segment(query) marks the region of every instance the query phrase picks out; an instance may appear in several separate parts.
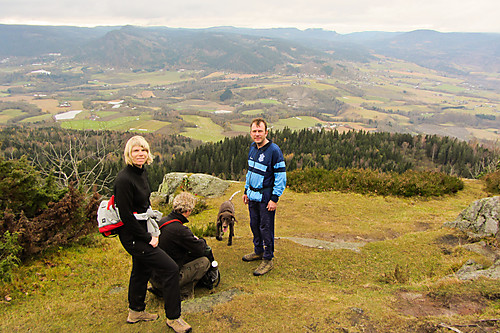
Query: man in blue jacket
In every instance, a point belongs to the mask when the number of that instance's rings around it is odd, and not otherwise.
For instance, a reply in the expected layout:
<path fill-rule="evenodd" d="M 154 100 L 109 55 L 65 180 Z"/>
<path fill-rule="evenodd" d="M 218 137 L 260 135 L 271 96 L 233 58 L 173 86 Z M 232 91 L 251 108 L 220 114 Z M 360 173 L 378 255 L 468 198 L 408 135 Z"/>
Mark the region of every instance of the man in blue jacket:
<path fill-rule="evenodd" d="M 266 121 L 261 118 L 257 118 L 252 121 L 250 134 L 254 142 L 251 144 L 248 156 L 248 171 L 246 177 L 245 192 L 243 196 L 244 203 L 248 204 L 250 220 L 250 226 L 253 234 L 254 252 L 243 256 L 241 260 L 246 261 L 263 260 L 258 267 L 253 273 L 256 277 L 267 273 L 273 268 L 274 246 L 275 214 L 278 201 L 284 190 L 286 185 L 286 174 L 284 157 L 280 149 L 277 145 L 267 138 L 268 131 Z"/>

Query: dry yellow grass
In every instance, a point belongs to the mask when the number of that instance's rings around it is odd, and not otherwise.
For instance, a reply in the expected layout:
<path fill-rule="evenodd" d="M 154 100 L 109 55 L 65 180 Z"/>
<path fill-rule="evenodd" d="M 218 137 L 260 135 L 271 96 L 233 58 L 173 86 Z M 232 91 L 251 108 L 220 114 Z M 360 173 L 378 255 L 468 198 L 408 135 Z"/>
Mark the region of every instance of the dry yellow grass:
<path fill-rule="evenodd" d="M 482 310 L 469 315 L 457 313 L 441 314 L 437 311 L 424 316 L 408 312 L 415 304 L 402 308 L 402 295 L 415 295 L 417 299 L 443 294 L 448 296 L 500 294 L 500 287 L 496 281 L 465 282 L 441 279 L 471 258 L 481 262 L 481 257 L 458 246 L 446 243 L 442 239 L 456 239 L 459 235 L 451 230 L 440 228 L 444 222 L 454 218 L 474 200 L 485 196 L 478 181 L 466 181 L 466 189 L 455 195 L 436 199 L 408 199 L 362 195 L 336 192 L 301 194 L 286 190 L 279 202 L 276 223 L 276 237 L 297 236 L 328 240 L 362 240 L 370 242 L 358 252 L 347 250 L 327 250 L 302 246 L 284 238 L 276 239 L 275 267 L 270 273 L 258 278 L 251 273 L 259 263 L 241 261 L 241 256 L 253 250 L 247 209 L 238 193 L 234 199 L 237 221 L 235 231 L 236 236 L 231 247 L 212 238 L 207 240 L 220 264 L 222 280 L 214 295 L 236 289 L 240 292 L 232 300 L 198 312 L 185 312 L 184 317 L 198 332 L 415 332 L 425 325 L 436 328 L 440 322 L 463 322 L 500 316 L 499 300 L 482 298 Z M 130 260 L 117 239 L 105 239 L 99 236 L 94 241 L 55 252 L 18 270 L 13 284 L 0 286 L 1 295 L 8 293 L 13 301 L 0 303 L 0 332 L 54 332 L 78 329 L 79 332 L 109 332 L 166 331 L 161 301 L 147 294 L 148 310 L 160 313 L 162 320 L 132 325 L 126 324 L 128 274 L 130 270 Z M 220 204 L 235 192 L 243 189 L 243 183 L 235 182 L 221 198 L 206 199 L 209 209 L 192 217 L 189 225 L 199 226 L 214 222 Z M 196 290 L 197 299 L 202 301 L 211 294 L 206 290 Z"/>

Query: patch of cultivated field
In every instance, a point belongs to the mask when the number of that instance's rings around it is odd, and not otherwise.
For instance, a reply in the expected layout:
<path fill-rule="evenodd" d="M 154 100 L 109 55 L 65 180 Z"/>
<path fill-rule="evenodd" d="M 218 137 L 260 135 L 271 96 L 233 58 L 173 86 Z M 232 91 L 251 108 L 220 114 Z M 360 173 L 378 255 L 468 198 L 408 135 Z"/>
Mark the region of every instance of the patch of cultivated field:
<path fill-rule="evenodd" d="M 41 109 L 52 114 L 55 114 L 63 112 L 68 111 L 69 108 L 60 108 L 58 107 L 59 103 L 57 100 L 53 99 L 39 99 L 37 100 L 33 100 L 32 103 L 36 105 Z"/>
<path fill-rule="evenodd" d="M 352 117 L 353 118 L 363 118 L 367 119 L 380 120 L 386 119 L 391 115 L 389 114 L 373 110 L 370 110 L 358 107 L 351 107 L 342 113 L 342 117 L 348 118 Z"/>
<path fill-rule="evenodd" d="M 265 112 L 264 111 L 263 109 L 256 109 L 252 110 L 247 110 L 242 112 L 242 114 L 246 115 L 257 116 L 261 115 Z"/>
<path fill-rule="evenodd" d="M 135 126 L 128 129 L 131 131 L 140 131 L 153 132 L 158 130 L 170 124 L 170 122 L 165 122 L 156 120 L 148 119 L 140 119 L 142 120 L 135 121 L 131 123 L 131 126 Z"/>
<path fill-rule="evenodd" d="M 133 122 L 137 120 L 138 117 L 134 116 L 128 116 L 126 117 L 120 117 L 112 120 L 104 121 L 85 119 L 79 119 L 73 120 L 61 121 L 61 127 L 64 128 L 83 130 L 89 130 L 87 129 L 96 130 L 128 130 Z"/>
<path fill-rule="evenodd" d="M 473 137 L 480 139 L 489 140 L 493 141 L 498 140 L 499 135 L 500 133 L 499 129 L 495 128 L 482 129 L 478 129 L 467 127 L 466 129 L 470 132 Z"/>
<path fill-rule="evenodd" d="M 42 110 L 42 111 L 47 112 L 54 114 L 62 113 L 73 110 L 83 110 L 83 101 L 67 101 L 72 105 L 69 107 L 59 107 L 59 101 L 55 99 L 32 99 L 29 103 L 34 104 Z"/>
<path fill-rule="evenodd" d="M 286 126 L 292 130 L 298 130 L 306 128 L 313 127 L 319 123 L 325 123 L 317 118 L 308 116 L 307 116 L 298 116 L 284 119 L 280 119 L 278 122 L 269 124 L 271 128 L 271 125 L 273 129 L 284 129 Z"/>
<path fill-rule="evenodd" d="M 5 102 L 18 102 L 22 101 L 30 103 L 34 98 L 34 96 L 22 95 L 16 95 L 14 96 L 9 96 L 0 98 L 0 101 Z"/>
<path fill-rule="evenodd" d="M 246 125 L 232 124 L 231 127 L 232 131 L 236 132 L 249 133 L 250 131 L 250 124 Z"/>
<path fill-rule="evenodd" d="M 308 79 L 304 81 L 308 82 L 307 83 L 307 87 L 312 89 L 323 90 L 336 90 L 339 88 L 337 88 L 333 85 L 329 84 L 326 82 L 324 82 L 316 80 L 310 79 Z"/>
<path fill-rule="evenodd" d="M 196 124 L 198 126 L 195 128 L 186 128 L 184 132 L 180 133 L 180 134 L 193 139 L 200 140 L 207 142 L 216 142 L 224 139 L 226 137 L 222 134 L 223 128 L 213 122 L 210 118 L 193 115 L 183 115 L 182 118 L 186 121 Z"/>
<path fill-rule="evenodd" d="M 107 71 L 106 73 L 93 75 L 92 78 L 101 82 L 105 82 L 109 84 L 116 84 L 120 85 L 122 84 L 131 85 L 148 84 L 155 85 L 168 84 L 185 80 L 191 79 L 189 76 L 191 72 L 164 71 L 160 71 L 144 73 L 124 72 Z"/>
<path fill-rule="evenodd" d="M 265 99 L 253 100 L 245 101 L 243 102 L 247 105 L 251 105 L 259 103 L 266 104 L 282 104 L 281 102 L 274 99 L 270 99 L 266 98 Z"/>
<path fill-rule="evenodd" d="M 234 106 L 226 105 L 211 101 L 200 100 L 196 99 L 187 100 L 177 103 L 169 105 L 179 111 L 186 110 L 193 110 L 207 112 L 212 112 L 220 110 L 234 111 Z"/>
<path fill-rule="evenodd" d="M 356 106 L 358 107 L 363 103 L 367 102 L 364 98 L 355 96 L 343 96 L 341 99 L 341 101 L 352 106 Z M 379 103 L 381 102 L 376 101 Z"/>
<path fill-rule="evenodd" d="M 41 115 L 32 117 L 26 118 L 20 121 L 20 123 L 35 123 L 45 121 L 51 121 L 53 116 L 52 114 L 45 114 Z"/>
<path fill-rule="evenodd" d="M 104 118 L 108 117 L 113 116 L 119 113 L 118 111 L 99 111 L 95 112 L 97 116 L 101 117 L 99 118 Z"/>
<path fill-rule="evenodd" d="M 5 109 L 7 110 L 0 111 L 0 123 L 6 123 L 8 120 L 22 115 L 26 113 L 25 112 L 21 110 L 17 109 Z"/>

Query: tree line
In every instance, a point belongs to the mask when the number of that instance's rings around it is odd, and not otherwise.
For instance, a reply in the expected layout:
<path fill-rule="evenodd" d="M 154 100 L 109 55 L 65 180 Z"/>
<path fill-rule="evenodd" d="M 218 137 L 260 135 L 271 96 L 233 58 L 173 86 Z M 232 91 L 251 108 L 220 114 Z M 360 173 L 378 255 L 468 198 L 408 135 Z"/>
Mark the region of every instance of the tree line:
<path fill-rule="evenodd" d="M 128 139 L 137 133 L 95 130 L 83 131 L 71 130 L 54 127 L 46 127 L 10 126 L 0 129 L 0 149 L 5 159 L 10 160 L 19 160 L 24 156 L 40 172 L 42 177 L 53 176 L 59 188 L 66 188 L 70 185 L 74 186 L 87 193 L 94 191 L 107 195 L 111 193 L 115 176 L 124 165 L 123 150 Z M 159 166 L 165 161 L 171 159 L 180 152 L 191 150 L 201 143 L 179 135 L 164 135 L 149 133 L 141 133 L 148 141 L 155 156 L 155 161 L 149 170 L 150 180 L 153 189 L 158 187 L 162 180 L 164 174 Z"/>
<path fill-rule="evenodd" d="M 314 130 L 306 129 L 295 131 L 286 128 L 270 132 L 268 137 L 279 145 L 283 152 L 288 172 L 298 169 L 317 168 L 332 170 L 339 168 L 371 169 L 386 172 L 403 173 L 408 170 L 419 170 L 440 171 L 450 175 L 467 178 L 477 178 L 496 169 L 499 157 L 493 152 L 477 144 L 472 144 L 452 138 L 433 135 L 415 135 L 399 133 L 352 131 L 342 133 L 336 130 Z M 115 175 L 124 166 L 123 148 L 127 140 L 136 133 L 108 131 L 79 131 L 48 127 L 37 128 L 17 126 L 11 126 L 0 129 L 0 148 L 5 159 L 19 159 L 24 156 L 45 176 L 53 175 L 62 189 L 71 184 L 89 191 L 96 190 L 102 194 L 110 194 Z M 251 142 L 249 135 L 242 135 L 213 143 L 201 143 L 182 136 L 144 133 L 156 157 L 149 169 L 150 180 L 153 190 L 157 188 L 166 173 L 173 172 L 206 173 L 225 179 L 243 180 L 246 174 L 248 149 Z"/>
<path fill-rule="evenodd" d="M 498 163 L 498 155 L 479 145 L 474 145 L 457 139 L 435 135 L 415 135 L 399 133 L 371 133 L 363 131 L 352 131 L 341 133 L 336 130 L 314 130 L 306 129 L 295 131 L 287 129 L 270 132 L 268 137 L 280 146 L 284 155 L 288 171 L 309 168 L 320 168 L 333 171 L 338 168 L 359 168 L 401 173 L 411 169 L 420 170 L 440 171 L 450 175 L 467 178 L 477 178 L 484 174 L 495 170 Z M 208 173 L 225 179 L 242 180 L 246 173 L 248 148 L 251 142 L 250 136 L 239 136 L 214 143 L 209 143 L 177 155 L 173 159 L 164 161 L 160 167 L 166 172 L 178 171 Z"/>

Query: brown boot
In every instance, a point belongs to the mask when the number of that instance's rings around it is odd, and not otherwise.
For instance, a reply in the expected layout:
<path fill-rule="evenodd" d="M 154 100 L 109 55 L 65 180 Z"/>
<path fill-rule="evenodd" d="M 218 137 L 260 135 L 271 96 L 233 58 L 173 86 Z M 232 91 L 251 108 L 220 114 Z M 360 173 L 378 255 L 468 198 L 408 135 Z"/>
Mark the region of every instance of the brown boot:
<path fill-rule="evenodd" d="M 129 309 L 129 314 L 127 319 L 127 323 L 136 323 L 140 321 L 150 321 L 158 319 L 159 316 L 156 314 L 151 314 L 144 311 L 136 311 Z"/>
<path fill-rule="evenodd" d="M 270 271 L 273 267 L 273 261 L 272 259 L 270 260 L 263 260 L 261 264 L 258 267 L 253 273 L 254 276 L 260 276 L 265 274 Z"/>
<path fill-rule="evenodd" d="M 247 254 L 242 257 L 242 260 L 248 262 L 250 261 L 261 260 L 263 256 L 263 254 L 257 254 L 253 252 L 254 253 Z"/>
<path fill-rule="evenodd" d="M 172 328 L 176 333 L 182 333 L 191 332 L 192 328 L 191 326 L 182 319 L 182 317 L 178 317 L 180 318 L 174 319 L 172 320 L 167 318 L 166 322 L 168 326 Z"/>

